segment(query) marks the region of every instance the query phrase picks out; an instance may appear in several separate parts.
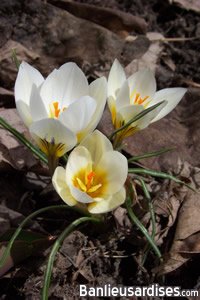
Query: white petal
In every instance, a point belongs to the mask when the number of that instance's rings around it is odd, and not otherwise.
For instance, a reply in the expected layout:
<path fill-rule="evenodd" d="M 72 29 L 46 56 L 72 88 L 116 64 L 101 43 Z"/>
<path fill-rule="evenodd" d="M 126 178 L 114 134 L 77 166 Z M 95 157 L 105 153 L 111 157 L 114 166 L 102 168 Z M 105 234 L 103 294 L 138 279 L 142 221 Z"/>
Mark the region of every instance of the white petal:
<path fill-rule="evenodd" d="M 84 74 L 78 66 L 74 63 L 67 63 L 63 65 L 57 70 L 55 69 L 47 78 L 41 88 L 41 96 L 44 101 L 47 105 L 52 102 L 59 102 L 61 110 L 65 107 L 67 107 L 72 103 L 78 100 L 80 97 L 88 94 L 88 84 L 87 79 Z"/>
<path fill-rule="evenodd" d="M 150 122 L 154 122 L 164 117 L 173 110 L 180 101 L 186 92 L 188 90 L 184 88 L 167 88 L 156 92 L 156 93 L 153 99 L 150 104 L 151 106 L 163 100 L 167 100 L 167 105 L 161 110 L 159 114 L 155 115 L 157 116 Z"/>
<path fill-rule="evenodd" d="M 146 96 L 150 97 L 146 100 L 148 101 L 153 98 L 154 95 L 156 91 L 156 81 L 154 76 L 151 70 L 147 68 L 139 71 L 135 73 L 131 76 L 128 78 L 128 82 L 130 91 L 130 98 L 135 90 L 135 94 L 135 96 L 138 92 L 143 100 Z M 133 102 L 134 102 L 134 97 L 132 98 Z"/>
<path fill-rule="evenodd" d="M 78 202 L 83 203 L 90 203 L 94 201 L 94 199 L 89 196 L 89 195 L 72 185 L 70 185 L 70 191 L 72 195 Z"/>
<path fill-rule="evenodd" d="M 33 122 L 32 117 L 31 117 L 28 105 L 24 102 L 20 100 L 16 102 L 16 107 L 19 114 L 22 120 L 27 127 L 29 127 Z"/>
<path fill-rule="evenodd" d="M 127 79 L 122 86 L 117 96 L 116 101 L 116 110 L 118 111 L 123 107 L 130 105 L 130 98 L 128 82 Z"/>
<path fill-rule="evenodd" d="M 19 71 L 17 77 L 15 84 L 15 102 L 22 101 L 28 105 L 29 107 L 30 96 L 32 88 L 33 83 L 34 84 L 38 87 L 41 85 L 44 80 L 43 76 L 40 73 L 40 72 L 33 67 L 28 64 L 29 63 L 23 62 L 20 65 Z"/>
<path fill-rule="evenodd" d="M 103 200 L 99 202 L 94 202 L 88 205 L 88 211 L 93 214 L 96 214 L 105 213 L 113 210 L 125 202 L 126 192 L 124 187 L 122 187 L 119 192 L 116 193 Z"/>
<path fill-rule="evenodd" d="M 93 115 L 91 120 L 86 129 L 86 133 L 91 132 L 95 129 L 99 122 L 101 118 L 105 107 L 107 96 L 107 82 L 105 77 L 104 77 L 97 79 L 90 84 L 89 89 L 89 95 L 97 101 L 97 106 L 94 114 Z"/>
<path fill-rule="evenodd" d="M 65 180 L 66 174 L 66 173 L 65 169 L 61 167 L 57 167 L 53 175 L 52 180 L 53 185 L 55 189 L 60 196 L 64 202 L 70 206 L 73 206 L 77 204 L 77 202 L 73 197 L 70 192 L 69 186 L 67 184 Z"/>
<path fill-rule="evenodd" d="M 93 162 L 93 167 L 95 168 L 104 153 L 113 150 L 113 147 L 111 143 L 106 136 L 101 133 L 100 131 L 96 130 L 95 131 L 86 137 L 79 145 L 84 147 L 90 152 L 91 158 Z"/>
<path fill-rule="evenodd" d="M 82 170 L 87 169 L 88 165 L 92 166 L 92 161 L 90 153 L 85 147 L 79 146 L 78 146 L 71 152 L 69 156 L 67 165 L 66 170 L 66 181 L 68 185 L 73 185 L 74 176 L 78 174 L 80 170 Z"/>
<path fill-rule="evenodd" d="M 37 86 L 41 85 L 44 79 L 42 75 L 34 68 L 27 63 L 26 62 L 22 62 L 20 66 L 19 70 L 15 84 L 15 96 L 16 106 L 19 114 L 25 125 L 28 127 L 32 124 L 33 121 L 29 110 L 30 97 L 33 84 Z"/>
<path fill-rule="evenodd" d="M 112 194 L 118 192 L 121 188 L 125 182 L 128 174 L 128 165 L 126 157 L 120 153 L 116 151 L 111 151 L 104 153 L 104 154 L 101 159 L 97 165 L 95 169 L 96 172 L 100 171 L 101 172 L 102 171 L 106 173 L 106 179 L 105 177 L 106 183 L 106 187 L 105 194 Z"/>
<path fill-rule="evenodd" d="M 97 105 L 96 100 L 88 96 L 83 96 L 85 97 L 82 97 L 77 101 L 72 104 L 65 110 L 60 114 L 58 118 L 63 124 L 69 128 L 74 132 L 77 134 L 82 132 L 88 125 L 92 117 L 95 112 Z"/>
<path fill-rule="evenodd" d="M 40 96 L 38 89 L 34 83 L 31 93 L 30 98 L 30 105 L 29 107 L 31 116 L 33 120 L 34 121 L 38 121 L 45 118 L 48 118 L 48 112 L 47 112 L 41 97 Z"/>
<path fill-rule="evenodd" d="M 115 99 L 119 90 L 126 79 L 126 76 L 124 71 L 121 65 L 117 59 L 116 58 L 110 70 L 110 72 L 108 78 L 108 96 L 113 96 L 114 98 Z"/>
<path fill-rule="evenodd" d="M 63 154 L 72 149 L 75 145 L 77 141 L 77 139 L 74 133 L 69 129 L 62 124 L 59 120 L 52 118 L 47 118 L 49 119 L 44 119 L 33 123 L 29 128 L 31 136 L 32 136 L 36 143 L 40 146 L 41 142 L 41 139 L 53 144 L 57 145 L 59 144 L 63 144 Z"/>

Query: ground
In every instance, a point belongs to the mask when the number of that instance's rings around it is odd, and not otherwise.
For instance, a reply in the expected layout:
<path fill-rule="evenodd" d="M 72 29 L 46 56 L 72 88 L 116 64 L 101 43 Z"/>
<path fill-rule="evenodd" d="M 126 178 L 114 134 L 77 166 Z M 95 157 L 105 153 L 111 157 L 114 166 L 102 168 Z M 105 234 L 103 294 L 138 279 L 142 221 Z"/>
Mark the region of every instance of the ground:
<path fill-rule="evenodd" d="M 17 72 L 9 48 L 14 48 L 20 61 L 25 60 L 36 67 L 45 75 L 66 61 L 74 61 L 82 67 L 90 82 L 99 76 L 107 75 L 113 60 L 117 57 L 126 69 L 128 75 L 145 65 L 151 67 L 155 73 L 158 89 L 180 86 L 188 88 L 188 92 L 179 105 L 169 116 L 127 139 L 128 146 L 122 152 L 128 157 L 176 145 L 176 149 L 159 157 L 138 161 L 142 165 L 155 170 L 160 170 L 176 176 L 196 189 L 200 187 L 199 132 L 200 44 L 200 10 L 193 0 L 185 6 L 179 1 L 140 0 L 132 1 L 111 1 L 85 0 L 80 3 L 94 5 L 93 12 L 88 13 L 90 8 L 79 5 L 74 7 L 76 1 L 70 1 L 71 5 L 58 1 L 19 1 L 11 0 L 0 2 L 0 60 L 1 64 L 0 77 L 0 116 L 30 139 L 29 133 L 19 118 L 15 109 L 13 89 Z M 128 286 L 147 286 L 154 283 L 165 285 L 179 286 L 183 289 L 200 289 L 199 266 L 200 238 L 199 195 L 172 181 L 151 176 L 142 176 L 150 193 L 156 218 L 156 233 L 155 240 L 162 254 L 163 261 L 161 265 L 154 252 L 150 251 L 144 264 L 141 263 L 148 244 L 143 235 L 131 221 L 124 206 L 109 214 L 102 225 L 85 223 L 80 226 L 65 239 L 56 257 L 50 286 L 49 299 L 79 299 L 79 285 L 102 286 L 106 284 Z M 22 220 L 32 212 L 46 206 L 64 204 L 54 190 L 46 167 L 4 129 L 0 128 L 0 217 L 1 251 L 9 238 L 4 236 L 5 232 L 17 227 Z M 60 232 L 80 215 L 74 211 L 61 209 L 45 213 L 34 219 L 26 228 L 33 236 L 28 243 L 25 231 L 11 253 L 10 260 L 0 278 L 0 299 L 40 299 L 47 259 L 53 242 Z M 134 188 L 135 201 L 133 207 L 135 213 L 150 233 L 152 225 L 148 204 L 139 183 L 135 181 Z M 106 110 L 99 126 L 100 130 L 106 134 L 112 133 L 112 127 L 108 110 Z M 166 280 L 163 284 L 163 274 Z M 122 12 L 130 14 L 125 16 Z"/>

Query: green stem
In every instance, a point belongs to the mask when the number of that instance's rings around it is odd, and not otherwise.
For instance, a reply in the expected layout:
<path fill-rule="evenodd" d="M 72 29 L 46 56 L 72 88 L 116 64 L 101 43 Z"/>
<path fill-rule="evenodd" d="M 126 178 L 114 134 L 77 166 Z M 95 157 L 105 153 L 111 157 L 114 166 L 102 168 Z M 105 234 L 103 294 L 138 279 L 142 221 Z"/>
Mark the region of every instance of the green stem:
<path fill-rule="evenodd" d="M 129 160 L 128 158 L 128 162 L 136 161 L 142 159 L 156 156 L 164 153 L 175 149 L 175 147 L 171 147 L 171 148 L 164 149 L 156 151 L 149 153 L 147 153 L 140 155 L 132 157 Z"/>
<path fill-rule="evenodd" d="M 148 113 L 150 112 L 159 106 L 166 101 L 162 101 L 158 103 L 146 109 L 145 109 L 134 117 L 124 125 L 113 132 L 109 137 L 109 138 L 111 141 L 114 135 L 115 135 L 122 130 L 126 129 L 128 127 L 134 122 L 138 120 Z"/>
<path fill-rule="evenodd" d="M 36 147 L 20 133 L 10 125 L 2 118 L 0 116 L 0 125 L 1 125 L 10 132 L 17 138 L 29 149 L 39 158 L 46 164 L 48 164 L 48 160 L 45 154 Z"/>
<path fill-rule="evenodd" d="M 77 208 L 75 208 L 65 205 L 53 205 L 55 206 L 51 206 L 40 209 L 34 212 L 24 219 L 22 223 L 19 226 L 11 238 L 0 262 L 0 267 L 2 267 L 6 260 L 10 250 L 11 250 L 13 244 L 17 237 L 20 233 L 23 228 L 31 219 L 40 214 L 50 210 L 59 209 L 70 209 L 87 216 L 87 217 L 89 216 Z"/>
<path fill-rule="evenodd" d="M 48 298 L 48 294 L 50 283 L 51 276 L 53 268 L 53 264 L 54 262 L 55 256 L 62 243 L 67 236 L 79 225 L 84 222 L 90 221 L 100 223 L 101 221 L 100 219 L 92 217 L 84 217 L 80 218 L 71 223 L 60 235 L 55 242 L 52 248 L 51 252 L 49 256 L 45 274 L 43 290 L 42 291 L 42 300 L 47 300 Z"/>
<path fill-rule="evenodd" d="M 140 174 L 149 175 L 154 177 L 158 177 L 166 179 L 169 179 L 174 181 L 187 187 L 194 192 L 196 193 L 198 192 L 189 185 L 175 177 L 169 174 L 163 172 L 150 170 L 141 168 L 129 168 L 128 171 L 128 173 Z"/>

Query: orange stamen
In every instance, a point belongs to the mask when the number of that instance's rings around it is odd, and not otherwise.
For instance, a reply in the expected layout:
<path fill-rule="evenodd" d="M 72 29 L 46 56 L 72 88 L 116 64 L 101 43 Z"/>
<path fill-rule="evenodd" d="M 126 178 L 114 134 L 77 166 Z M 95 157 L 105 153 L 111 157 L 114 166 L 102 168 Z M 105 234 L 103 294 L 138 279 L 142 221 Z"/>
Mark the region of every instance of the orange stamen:
<path fill-rule="evenodd" d="M 147 96 L 143 99 L 141 98 L 139 93 L 137 93 L 135 99 L 134 103 L 137 104 L 135 103 L 140 104 L 142 104 L 145 100 L 149 98 L 149 96 Z"/>
<path fill-rule="evenodd" d="M 140 96 L 139 92 L 138 94 L 137 92 L 135 99 L 135 103 L 137 103 L 137 101 Z"/>
<path fill-rule="evenodd" d="M 87 181 L 88 179 L 87 184 L 87 189 L 90 189 L 91 185 L 91 182 L 94 176 L 95 176 L 95 172 L 90 172 L 87 176 Z"/>
<path fill-rule="evenodd" d="M 149 98 L 149 96 L 147 96 L 143 99 L 139 98 L 141 99 L 138 101 L 138 104 L 142 104 L 145 100 Z"/>
<path fill-rule="evenodd" d="M 66 107 L 64 107 L 63 110 L 64 112 L 66 109 Z"/>
<path fill-rule="evenodd" d="M 53 104 L 55 111 L 55 117 L 58 117 L 60 112 L 60 109 L 58 109 L 58 102 L 54 102 Z"/>

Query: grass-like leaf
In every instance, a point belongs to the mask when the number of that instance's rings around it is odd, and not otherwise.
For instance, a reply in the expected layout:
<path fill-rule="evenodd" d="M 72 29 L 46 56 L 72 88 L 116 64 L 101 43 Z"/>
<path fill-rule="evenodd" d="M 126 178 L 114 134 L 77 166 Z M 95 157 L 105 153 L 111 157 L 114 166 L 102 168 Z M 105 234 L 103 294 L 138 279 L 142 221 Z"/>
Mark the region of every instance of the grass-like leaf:
<path fill-rule="evenodd" d="M 143 225 L 136 216 L 133 211 L 131 205 L 132 205 L 133 193 L 133 189 L 131 183 L 129 189 L 130 191 L 130 195 L 126 198 L 126 202 L 125 202 L 128 213 L 130 217 L 133 222 L 138 228 L 146 238 L 153 249 L 155 253 L 162 262 L 162 259 L 160 251 L 155 243 L 153 238 L 152 237 Z"/>
<path fill-rule="evenodd" d="M 123 130 L 128 127 L 134 122 L 138 120 L 153 110 L 159 106 L 163 103 L 166 102 L 164 101 L 166 100 L 162 101 L 146 109 L 145 109 L 134 117 L 128 122 L 124 125 L 113 132 L 109 137 L 109 138 L 111 141 L 114 135 L 115 135 L 122 130 Z"/>
<path fill-rule="evenodd" d="M 129 162 L 135 161 L 146 158 L 157 156 L 159 155 L 175 149 L 175 147 L 170 147 L 172 148 L 168 148 L 152 152 L 139 155 L 129 158 L 128 161 Z"/>
<path fill-rule="evenodd" d="M 128 171 L 129 173 L 138 174 L 151 175 L 149 176 L 157 177 L 165 179 L 169 179 L 174 181 L 187 187 L 194 192 L 197 193 L 197 191 L 189 185 L 177 178 L 176 177 L 166 173 L 158 171 L 148 170 L 150 169 L 136 168 L 129 168 Z"/>
<path fill-rule="evenodd" d="M 11 49 L 13 58 L 16 66 L 17 70 L 19 70 L 20 64 L 14 49 L 13 48 Z"/>
<path fill-rule="evenodd" d="M 65 238 L 79 225 L 84 222 L 88 222 L 89 221 L 99 223 L 101 222 L 101 220 L 97 218 L 93 217 L 83 217 L 78 219 L 77 219 L 70 224 L 60 235 L 55 242 L 52 248 L 51 252 L 49 256 L 47 265 L 46 269 L 44 282 L 42 294 L 42 300 L 47 300 L 48 298 L 48 294 L 50 283 L 51 276 L 53 268 L 54 259 L 57 252 Z"/>
<path fill-rule="evenodd" d="M 51 206 L 40 209 L 34 212 L 24 219 L 12 236 L 5 251 L 0 262 L 0 268 L 3 266 L 11 249 L 14 242 L 18 236 L 25 225 L 33 218 L 40 214 L 50 210 L 61 209 L 70 209 L 75 211 L 87 217 L 88 217 L 88 214 L 84 213 L 84 212 L 77 208 L 71 207 L 67 205 L 53 205 L 55 206 Z"/>

